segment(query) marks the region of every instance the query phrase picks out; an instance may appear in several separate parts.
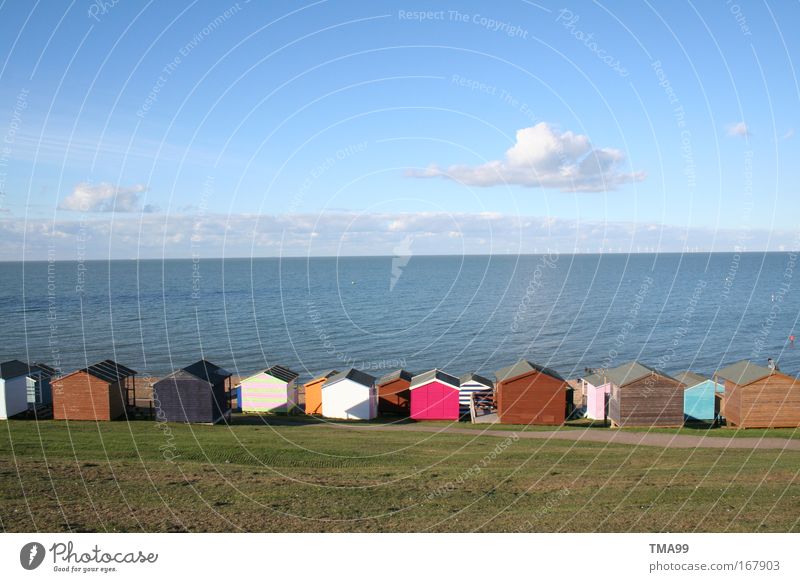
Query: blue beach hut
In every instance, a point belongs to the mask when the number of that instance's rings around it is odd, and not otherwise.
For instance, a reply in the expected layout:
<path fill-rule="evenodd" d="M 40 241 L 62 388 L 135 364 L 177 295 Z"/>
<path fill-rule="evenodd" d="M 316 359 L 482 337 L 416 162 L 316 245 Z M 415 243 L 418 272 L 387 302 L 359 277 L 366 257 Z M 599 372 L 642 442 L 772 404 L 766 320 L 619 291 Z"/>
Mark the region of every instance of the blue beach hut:
<path fill-rule="evenodd" d="M 686 421 L 713 421 L 719 417 L 719 408 L 717 394 L 724 394 L 724 385 L 717 383 L 710 379 L 690 371 L 684 371 L 673 376 L 686 385 L 684 392 L 684 416 Z"/>

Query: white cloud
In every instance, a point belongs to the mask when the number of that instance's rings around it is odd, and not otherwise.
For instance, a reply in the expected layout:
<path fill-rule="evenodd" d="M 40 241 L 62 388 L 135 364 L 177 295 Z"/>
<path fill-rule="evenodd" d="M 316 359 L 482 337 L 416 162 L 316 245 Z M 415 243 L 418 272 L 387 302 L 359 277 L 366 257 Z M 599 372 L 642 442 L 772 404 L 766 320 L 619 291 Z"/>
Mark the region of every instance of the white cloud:
<path fill-rule="evenodd" d="M 396 255 L 404 240 L 413 240 L 414 255 L 433 254 L 509 254 L 555 251 L 567 253 L 578 252 L 657 250 L 664 252 L 680 252 L 687 249 L 730 251 L 743 244 L 739 229 L 690 228 L 651 222 L 583 221 L 546 216 L 519 216 L 494 213 L 380 213 L 330 212 L 323 214 L 256 215 L 235 214 L 179 215 L 144 214 L 134 219 L 95 218 L 88 220 L 0 220 L 0 260 L 47 259 L 50 246 L 54 241 L 58 260 L 75 260 L 78 252 L 88 252 L 87 258 L 146 258 L 202 256 L 207 257 L 340 255 Z M 773 250 L 797 247 L 797 232 L 753 229 L 748 233 L 747 250 Z"/>
<path fill-rule="evenodd" d="M 646 174 L 642 171 L 626 173 L 619 170 L 625 160 L 625 154 L 618 149 L 594 147 L 587 136 L 568 131 L 560 132 L 544 122 L 517 131 L 515 144 L 505 152 L 505 160 L 495 160 L 478 166 L 454 165 L 443 169 L 434 164 L 423 170 L 408 170 L 407 176 L 422 178 L 440 177 L 475 186 L 492 186 L 510 184 L 531 187 L 554 188 L 564 191 L 604 191 L 616 189 L 617 185 L 644 180 Z"/>
<path fill-rule="evenodd" d="M 795 132 L 794 128 L 790 128 L 790 129 L 786 131 L 784 135 L 783 134 L 782 139 L 787 140 L 793 138 L 795 134 Z"/>
<path fill-rule="evenodd" d="M 734 124 L 729 124 L 727 127 L 727 135 L 730 137 L 748 137 L 751 135 L 749 127 L 745 122 L 742 121 Z"/>
<path fill-rule="evenodd" d="M 142 205 L 142 196 L 148 189 L 140 183 L 130 187 L 122 187 L 107 183 L 92 184 L 87 182 L 83 182 L 76 185 L 70 195 L 65 198 L 59 205 L 59 209 L 66 210 L 73 210 L 85 212 L 152 212 L 156 208 L 152 205 Z"/>

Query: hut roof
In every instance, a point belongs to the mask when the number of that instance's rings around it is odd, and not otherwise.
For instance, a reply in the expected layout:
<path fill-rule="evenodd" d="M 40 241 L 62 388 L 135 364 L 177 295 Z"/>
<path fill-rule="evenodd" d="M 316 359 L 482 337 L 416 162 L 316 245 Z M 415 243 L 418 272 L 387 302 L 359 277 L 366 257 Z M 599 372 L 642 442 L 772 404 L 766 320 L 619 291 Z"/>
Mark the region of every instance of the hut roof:
<path fill-rule="evenodd" d="M 524 375 L 534 371 L 548 375 L 556 379 L 564 381 L 564 379 L 559 373 L 552 369 L 536 364 L 524 359 L 521 359 L 513 365 L 503 368 L 495 373 L 496 379 L 499 382 L 515 377 Z"/>
<path fill-rule="evenodd" d="M 172 373 L 169 377 L 177 378 L 183 376 L 180 372 L 184 372 L 196 377 L 215 385 L 220 382 L 230 377 L 231 373 L 224 369 L 208 361 L 203 359 Z"/>
<path fill-rule="evenodd" d="M 30 365 L 17 359 L 1 363 L 0 366 L 0 378 L 4 379 L 10 379 L 22 376 L 26 376 L 30 373 L 32 369 Z"/>
<path fill-rule="evenodd" d="M 263 372 L 284 382 L 290 382 L 298 378 L 299 374 L 283 366 L 275 365 L 267 369 Z"/>
<path fill-rule="evenodd" d="M 340 372 L 328 378 L 324 385 L 326 386 L 340 381 L 345 379 L 349 379 L 365 386 L 372 386 L 375 381 L 375 377 L 362 371 L 352 368 L 346 370 L 347 371 Z"/>
<path fill-rule="evenodd" d="M 701 375 L 687 370 L 688 371 L 682 371 L 672 376 L 678 380 L 682 383 L 688 388 L 695 386 L 704 382 L 709 379 L 706 377 Z"/>
<path fill-rule="evenodd" d="M 335 369 L 331 369 L 321 373 L 317 374 L 312 381 L 318 380 L 321 379 L 328 379 L 333 376 L 339 373 L 339 371 Z"/>
<path fill-rule="evenodd" d="M 57 374 L 57 370 L 48 365 L 38 362 L 36 362 L 32 365 L 36 368 L 45 376 L 49 378 Z"/>
<path fill-rule="evenodd" d="M 449 384 L 456 387 L 460 387 L 460 382 L 458 378 L 437 369 L 434 369 L 427 372 L 414 376 L 411 381 L 410 388 L 413 388 L 427 383 L 436 380 Z"/>
<path fill-rule="evenodd" d="M 400 379 L 402 379 L 410 382 L 414 376 L 411 373 L 403 369 L 399 369 L 384 375 L 377 380 L 376 384 L 380 386 L 381 385 Z"/>
<path fill-rule="evenodd" d="M 583 381 L 587 382 L 593 386 L 600 386 L 605 383 L 605 379 L 603 375 L 602 371 L 597 371 L 589 375 L 583 377 Z"/>
<path fill-rule="evenodd" d="M 770 375 L 774 371 L 769 368 L 755 364 L 748 360 L 742 360 L 718 370 L 716 376 L 732 382 L 738 385 L 747 385 L 762 379 Z"/>
<path fill-rule="evenodd" d="M 494 382 L 482 376 L 475 373 L 467 373 L 462 375 L 459 379 L 460 383 L 464 384 L 468 382 L 476 382 L 492 388 L 494 387 Z"/>
<path fill-rule="evenodd" d="M 619 387 L 621 387 L 637 381 L 653 373 L 670 378 L 668 374 L 638 362 L 632 361 L 607 370 L 601 373 L 608 381 Z"/>
<path fill-rule="evenodd" d="M 85 372 L 110 384 L 118 382 L 124 379 L 137 374 L 137 372 L 121 364 L 117 363 L 109 359 L 94 364 L 80 370 L 79 371 Z"/>

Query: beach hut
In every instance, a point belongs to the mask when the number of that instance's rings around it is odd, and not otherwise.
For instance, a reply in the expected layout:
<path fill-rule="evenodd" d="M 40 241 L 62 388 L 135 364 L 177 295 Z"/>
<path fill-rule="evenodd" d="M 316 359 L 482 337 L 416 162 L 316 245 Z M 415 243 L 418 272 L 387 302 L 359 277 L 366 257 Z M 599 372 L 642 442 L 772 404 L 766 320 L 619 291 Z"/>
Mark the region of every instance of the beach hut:
<path fill-rule="evenodd" d="M 572 393 L 564 378 L 555 371 L 523 359 L 514 364 L 496 372 L 496 395 L 498 416 L 501 423 L 521 424 L 562 425 L 571 411 Z"/>
<path fill-rule="evenodd" d="M 31 369 L 28 364 L 19 360 L 11 360 L 0 364 L 0 420 L 4 420 L 22 413 L 27 412 L 28 408 L 27 397 L 27 377 Z"/>
<path fill-rule="evenodd" d="M 440 370 L 435 369 L 413 377 L 409 386 L 410 394 L 410 417 L 416 420 L 459 420 L 459 392 L 460 384 L 459 379 Z"/>
<path fill-rule="evenodd" d="M 337 370 L 330 370 L 319 375 L 304 385 L 305 399 L 305 414 L 322 414 L 322 387 L 327 380 L 334 375 L 339 373 Z"/>
<path fill-rule="evenodd" d="M 344 419 L 367 420 L 376 418 L 378 410 L 378 400 L 374 377 L 354 368 L 336 374 L 327 379 L 322 388 L 322 415 L 327 418 Z"/>
<path fill-rule="evenodd" d="M 459 379 L 459 411 L 461 416 L 470 414 L 470 403 L 473 393 L 485 395 L 491 395 L 494 391 L 494 382 L 480 375 L 473 373 L 468 373 L 463 375 Z"/>
<path fill-rule="evenodd" d="M 683 410 L 683 384 L 678 380 L 662 372 L 637 362 L 630 362 L 601 372 L 607 382 L 611 384 L 608 415 L 612 425 L 617 427 L 638 426 L 654 426 L 677 427 L 682 426 L 684 421 Z"/>
<path fill-rule="evenodd" d="M 395 414 L 408 416 L 410 412 L 410 391 L 409 389 L 413 375 L 404 369 L 400 369 L 385 375 L 378 379 L 377 384 L 379 400 L 379 413 L 384 414 Z"/>
<path fill-rule="evenodd" d="M 721 369 L 715 375 L 715 381 L 724 384 L 723 414 L 727 425 L 742 428 L 775 428 L 780 427 L 791 428 L 800 427 L 800 381 L 794 377 L 783 373 L 778 368 L 772 369 L 744 360 Z"/>
<path fill-rule="evenodd" d="M 161 421 L 174 422 L 213 424 L 231 416 L 229 388 L 231 373 L 224 369 L 206 360 L 201 360 L 191 365 L 175 371 L 153 384 L 153 401 L 156 412 L 156 418 Z"/>
<path fill-rule="evenodd" d="M 724 394 L 724 385 L 713 381 L 713 380 L 690 371 L 683 371 L 672 376 L 684 385 L 684 420 L 689 421 L 715 421 L 720 417 L 719 400 L 718 394 Z"/>
<path fill-rule="evenodd" d="M 586 403 L 586 408 L 585 417 L 594 420 L 606 420 L 608 413 L 608 401 L 610 396 L 611 384 L 605 378 L 603 374 L 604 370 L 598 370 L 587 376 L 582 379 L 582 385 Z"/>
<path fill-rule="evenodd" d="M 27 401 L 30 408 L 36 408 L 40 406 L 48 406 L 52 404 L 52 388 L 50 383 L 52 378 L 56 375 L 56 370 L 50 366 L 37 362 L 32 365 L 29 375 L 27 377 Z"/>
<path fill-rule="evenodd" d="M 109 421 L 125 415 L 128 406 L 133 406 L 135 402 L 135 379 L 136 371 L 110 360 L 105 360 L 50 381 L 52 383 L 53 417 L 58 420 L 98 420 Z"/>
<path fill-rule="evenodd" d="M 299 397 L 297 382 L 299 374 L 283 366 L 275 365 L 242 380 L 239 385 L 239 408 L 244 412 L 256 413 L 277 412 L 286 413 L 294 411 L 298 407 Z"/>

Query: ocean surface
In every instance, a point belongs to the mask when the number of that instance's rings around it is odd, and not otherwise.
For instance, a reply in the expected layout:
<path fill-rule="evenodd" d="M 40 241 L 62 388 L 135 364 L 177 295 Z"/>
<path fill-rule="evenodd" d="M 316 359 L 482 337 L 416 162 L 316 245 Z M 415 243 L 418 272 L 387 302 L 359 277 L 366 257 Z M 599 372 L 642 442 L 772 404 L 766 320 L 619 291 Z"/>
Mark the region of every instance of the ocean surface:
<path fill-rule="evenodd" d="M 800 373 L 800 342 L 792 346 L 788 336 L 800 333 L 800 267 L 790 253 L 717 254 L 462 256 L 117 261 L 0 263 L 0 361 L 14 358 L 49 363 L 67 372 L 108 357 L 146 374 L 159 375 L 203 357 L 241 375 L 275 364 L 290 366 L 306 378 L 322 370 L 355 366 L 378 375 L 401 366 L 417 373 L 436 366 L 454 374 L 476 371 L 488 374 L 523 357 L 554 368 L 572 378 L 588 367 L 615 365 L 634 358 L 671 373 L 688 369 L 709 375 L 720 366 L 746 357 L 765 364 L 767 356 L 778 360 L 782 371 Z"/>

